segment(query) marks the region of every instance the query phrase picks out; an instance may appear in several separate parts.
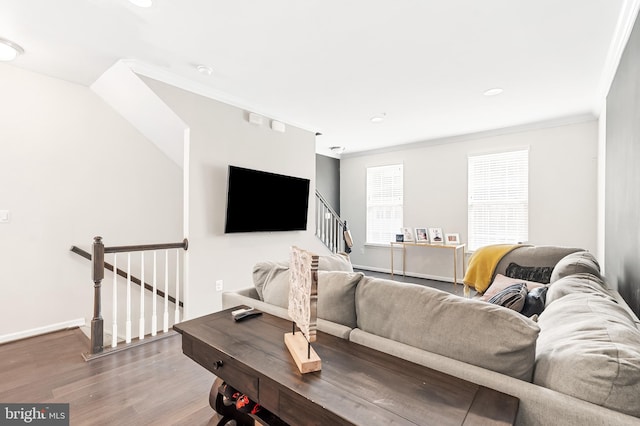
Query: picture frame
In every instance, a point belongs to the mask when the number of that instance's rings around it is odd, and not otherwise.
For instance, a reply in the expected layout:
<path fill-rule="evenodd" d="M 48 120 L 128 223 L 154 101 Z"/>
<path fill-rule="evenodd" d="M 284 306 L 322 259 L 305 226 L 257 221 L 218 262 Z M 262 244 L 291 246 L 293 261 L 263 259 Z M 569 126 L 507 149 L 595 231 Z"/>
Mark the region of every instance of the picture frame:
<path fill-rule="evenodd" d="M 445 243 L 448 245 L 459 245 L 460 243 L 460 237 L 459 233 L 449 233 L 445 234 Z"/>
<path fill-rule="evenodd" d="M 403 237 L 404 242 L 412 242 L 414 241 L 414 237 L 412 228 L 408 227 L 405 227 L 401 228 L 401 231 L 404 237 L 404 239 Z"/>
<path fill-rule="evenodd" d="M 415 228 L 415 232 L 416 242 L 419 243 L 429 243 L 428 233 L 427 232 L 427 228 Z"/>
<path fill-rule="evenodd" d="M 429 234 L 429 239 L 432 245 L 433 244 L 443 244 L 444 242 L 444 238 L 442 230 L 442 228 L 430 228 L 432 227 L 428 228 Z"/>

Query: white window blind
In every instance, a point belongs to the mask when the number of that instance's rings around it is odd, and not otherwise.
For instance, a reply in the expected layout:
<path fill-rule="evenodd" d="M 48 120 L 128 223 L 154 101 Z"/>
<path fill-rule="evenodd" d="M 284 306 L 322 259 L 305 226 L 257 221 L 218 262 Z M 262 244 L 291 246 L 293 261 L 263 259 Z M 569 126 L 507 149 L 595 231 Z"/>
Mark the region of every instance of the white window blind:
<path fill-rule="evenodd" d="M 367 178 L 366 189 L 367 197 L 366 206 L 367 210 L 366 223 L 366 243 L 381 244 L 388 244 L 395 239 L 395 234 L 399 233 L 402 227 L 403 213 L 403 164 L 367 168 Z"/>
<path fill-rule="evenodd" d="M 528 240 L 528 149 L 483 155 L 468 156 L 468 216 L 469 250 L 473 251 L 483 246 L 492 244 L 524 242 Z"/>

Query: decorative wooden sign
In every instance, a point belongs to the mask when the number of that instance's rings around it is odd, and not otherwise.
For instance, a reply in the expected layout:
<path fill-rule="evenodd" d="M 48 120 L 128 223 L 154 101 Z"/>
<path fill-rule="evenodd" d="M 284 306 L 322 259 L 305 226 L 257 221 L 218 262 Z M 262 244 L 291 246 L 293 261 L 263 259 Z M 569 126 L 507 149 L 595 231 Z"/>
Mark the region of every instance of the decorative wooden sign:
<path fill-rule="evenodd" d="M 285 343 L 301 373 L 306 373 L 321 370 L 321 360 L 311 346 L 311 342 L 316 341 L 317 309 L 318 256 L 294 246 L 291 250 L 290 263 L 290 284 L 288 313 L 294 322 L 293 332 L 285 334 Z M 295 331 L 296 324 L 300 330 L 297 334 Z"/>

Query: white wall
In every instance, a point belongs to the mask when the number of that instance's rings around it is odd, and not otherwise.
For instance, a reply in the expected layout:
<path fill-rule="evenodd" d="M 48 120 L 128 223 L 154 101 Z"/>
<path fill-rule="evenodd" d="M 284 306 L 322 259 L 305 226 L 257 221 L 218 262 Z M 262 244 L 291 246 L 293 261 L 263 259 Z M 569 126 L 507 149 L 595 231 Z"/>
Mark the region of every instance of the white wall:
<path fill-rule="evenodd" d="M 0 223 L 0 336 L 14 335 L 83 318 L 89 323 L 93 312 L 93 289 L 89 262 L 70 252 L 70 247 L 75 244 L 89 251 L 93 236 L 102 235 L 106 245 L 182 241 L 182 171 L 178 167 L 88 88 L 5 65 L 0 65 L 0 204 L 0 210 L 11 210 L 11 223 Z"/>
<path fill-rule="evenodd" d="M 145 78 L 145 82 L 173 109 L 190 128 L 191 142 L 190 152 L 189 277 L 189 288 L 186 295 L 187 317 L 192 318 L 221 309 L 221 292 L 215 291 L 215 280 L 223 280 L 225 290 L 236 290 L 252 286 L 252 267 L 258 260 L 288 260 L 290 246 L 295 245 L 323 254 L 329 253 L 314 235 L 315 135 L 311 132 L 288 126 L 285 133 L 273 132 L 268 125 L 268 120 L 261 126 L 249 124 L 247 112 L 238 108 L 179 89 L 157 81 Z M 224 234 L 227 170 L 229 164 L 311 179 L 308 231 L 235 234 Z M 256 205 L 254 211 L 247 212 L 248 215 L 259 215 L 261 210 L 274 207 Z"/>
<path fill-rule="evenodd" d="M 404 227 L 441 227 L 445 233 L 460 232 L 462 242 L 467 242 L 467 155 L 526 147 L 530 147 L 529 168 L 530 179 L 529 198 L 529 240 L 531 244 L 581 247 L 597 253 L 597 174 L 598 126 L 596 120 L 581 123 L 493 136 L 461 138 L 454 143 L 440 144 L 436 141 L 386 152 L 344 156 L 341 161 L 341 212 L 344 219 L 348 220 L 355 243 L 351 256 L 353 264 L 367 268 L 386 271 L 390 270 L 390 251 L 388 246 L 381 247 L 365 245 L 366 167 L 399 163 L 404 164 Z M 440 279 L 451 279 L 453 266 L 448 250 L 408 249 L 407 260 L 407 274 Z M 395 268 L 401 268 L 400 256 L 395 256 Z"/>

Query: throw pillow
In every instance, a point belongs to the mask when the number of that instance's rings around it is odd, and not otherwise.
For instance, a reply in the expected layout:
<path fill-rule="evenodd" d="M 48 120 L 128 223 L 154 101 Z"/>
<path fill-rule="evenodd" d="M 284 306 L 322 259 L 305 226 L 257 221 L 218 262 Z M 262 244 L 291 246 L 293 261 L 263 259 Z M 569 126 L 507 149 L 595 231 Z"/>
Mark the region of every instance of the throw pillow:
<path fill-rule="evenodd" d="M 536 316 L 542 313 L 545 307 L 546 294 L 548 290 L 548 287 L 542 286 L 529 291 L 525 299 L 523 308 L 520 312 L 524 315 L 528 317 Z"/>
<path fill-rule="evenodd" d="M 519 283 L 523 283 L 527 285 L 527 290 L 530 291 L 535 288 L 544 286 L 544 284 L 536 282 L 529 281 L 516 279 L 507 277 L 501 274 L 498 274 L 484 294 L 479 298 L 482 300 L 487 301 L 496 294 L 511 285 Z"/>
<path fill-rule="evenodd" d="M 553 268 L 554 267 L 537 267 L 521 266 L 515 263 L 510 263 L 505 272 L 506 276 L 513 278 L 537 282 L 545 284 L 549 284 Z"/>
<path fill-rule="evenodd" d="M 519 312 L 523 309 L 526 297 L 528 293 L 526 284 L 522 283 L 514 284 L 497 293 L 497 294 L 488 300 L 489 303 L 496 304 Z"/>

